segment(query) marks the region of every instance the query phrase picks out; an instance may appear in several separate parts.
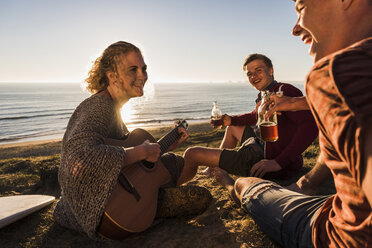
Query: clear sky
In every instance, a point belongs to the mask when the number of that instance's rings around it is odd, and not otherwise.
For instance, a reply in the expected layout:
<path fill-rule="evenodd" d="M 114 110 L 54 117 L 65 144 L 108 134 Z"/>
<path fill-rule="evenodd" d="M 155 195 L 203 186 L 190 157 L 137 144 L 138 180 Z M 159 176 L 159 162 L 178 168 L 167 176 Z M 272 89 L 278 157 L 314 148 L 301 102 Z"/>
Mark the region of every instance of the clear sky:
<path fill-rule="evenodd" d="M 103 1 L 89 0 L 0 0 L 0 82 L 79 82 L 83 81 L 92 62 L 108 45 L 119 40 L 130 41 L 141 48 L 149 69 L 149 80 L 153 82 L 210 82 L 247 81 L 242 69 L 242 63 L 247 55 L 254 52 L 263 53 L 273 60 L 276 79 L 286 81 L 302 81 L 313 62 L 307 51 L 308 49 L 299 38 L 291 36 L 291 30 L 297 18 L 292 0 L 109 0 Z"/>

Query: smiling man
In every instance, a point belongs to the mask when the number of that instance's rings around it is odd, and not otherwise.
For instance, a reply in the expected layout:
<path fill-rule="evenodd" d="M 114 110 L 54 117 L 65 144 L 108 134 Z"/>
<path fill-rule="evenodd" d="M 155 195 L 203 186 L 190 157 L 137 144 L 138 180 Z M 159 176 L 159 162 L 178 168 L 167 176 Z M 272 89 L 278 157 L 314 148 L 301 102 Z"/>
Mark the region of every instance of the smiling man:
<path fill-rule="evenodd" d="M 278 125 L 279 139 L 275 142 L 271 142 L 261 143 L 255 132 L 255 127 L 258 117 L 256 108 L 252 112 L 237 116 L 223 115 L 223 126 L 227 126 L 225 135 L 219 148 L 197 147 L 190 148 L 184 153 L 185 162 L 185 166 L 182 174 L 180 178 L 180 182 L 185 182 L 195 176 L 197 169 L 199 165 L 208 166 L 208 169 L 204 173 L 208 175 L 215 168 L 221 168 L 232 174 L 243 176 L 254 176 L 263 178 L 279 178 L 283 179 L 292 177 L 300 171 L 303 165 L 302 154 L 318 135 L 318 130 L 310 111 L 288 112 L 283 112 L 278 118 Z M 282 91 L 284 95 L 293 97 L 302 96 L 301 91 L 292 85 L 278 82 L 274 80 L 274 69 L 271 61 L 267 56 L 260 54 L 250 54 L 244 62 L 243 68 L 252 86 L 260 92 L 266 90 L 272 92 Z M 257 109 L 261 99 L 260 94 L 256 101 Z M 267 151 L 264 157 L 264 150 Z"/>
<path fill-rule="evenodd" d="M 372 103 L 371 99 L 372 85 L 372 0 L 297 0 L 296 5 L 298 20 L 293 29 L 293 35 L 300 36 L 305 43 L 310 45 L 309 54 L 314 57 L 315 64 L 306 78 L 306 97 L 290 98 L 281 98 L 273 97 L 277 111 L 297 110 L 310 108 L 319 128 L 320 156 L 314 168 L 288 188 L 299 192 L 291 191 L 271 182 L 254 178 L 241 178 L 234 182 L 222 169 L 214 172 L 217 179 L 246 210 L 269 236 L 285 247 L 372 247 Z M 308 196 L 303 193 L 313 193 L 318 185 L 330 175 L 334 178 L 336 194 L 332 196 Z"/>

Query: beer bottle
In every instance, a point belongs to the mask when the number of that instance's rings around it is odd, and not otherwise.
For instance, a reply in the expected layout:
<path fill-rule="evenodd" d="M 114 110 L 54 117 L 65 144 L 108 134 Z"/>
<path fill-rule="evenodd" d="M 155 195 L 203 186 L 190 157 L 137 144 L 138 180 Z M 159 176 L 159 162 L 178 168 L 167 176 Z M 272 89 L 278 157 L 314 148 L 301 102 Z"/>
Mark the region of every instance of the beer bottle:
<path fill-rule="evenodd" d="M 267 111 L 270 107 L 269 103 L 270 93 L 269 91 L 261 91 L 261 103 L 258 109 L 258 117 L 257 126 L 258 126 L 260 130 L 261 140 L 270 142 L 274 142 L 278 140 L 278 139 L 277 115 L 275 111 L 270 117 L 266 118 L 265 115 Z"/>
<path fill-rule="evenodd" d="M 222 112 L 219 108 L 217 102 L 218 101 L 214 101 L 213 103 L 213 107 L 211 113 L 211 123 L 213 127 L 213 128 L 217 128 L 222 126 Z"/>

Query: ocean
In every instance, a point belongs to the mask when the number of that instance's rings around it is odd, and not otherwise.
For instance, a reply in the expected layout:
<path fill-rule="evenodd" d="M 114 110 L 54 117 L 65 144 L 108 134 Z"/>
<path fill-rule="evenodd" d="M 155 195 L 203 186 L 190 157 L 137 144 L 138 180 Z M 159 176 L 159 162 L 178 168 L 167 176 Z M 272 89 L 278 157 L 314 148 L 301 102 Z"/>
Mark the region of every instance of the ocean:
<path fill-rule="evenodd" d="M 131 99 L 122 109 L 123 120 L 130 130 L 139 127 L 143 128 L 170 125 L 177 119 L 185 119 L 190 123 L 209 121 L 213 101 L 217 101 L 218 105 L 222 112 L 232 115 L 245 113 L 254 110 L 254 101 L 257 96 L 257 92 L 248 82 L 234 83 L 155 83 L 148 82 L 145 87 L 145 93 L 143 97 Z M 69 119 L 74 110 L 82 100 L 89 97 L 89 93 L 83 90 L 79 83 L 0 83 L 0 144 L 13 143 L 28 141 L 62 138 Z M 294 85 L 303 91 L 303 84 L 298 82 Z"/>

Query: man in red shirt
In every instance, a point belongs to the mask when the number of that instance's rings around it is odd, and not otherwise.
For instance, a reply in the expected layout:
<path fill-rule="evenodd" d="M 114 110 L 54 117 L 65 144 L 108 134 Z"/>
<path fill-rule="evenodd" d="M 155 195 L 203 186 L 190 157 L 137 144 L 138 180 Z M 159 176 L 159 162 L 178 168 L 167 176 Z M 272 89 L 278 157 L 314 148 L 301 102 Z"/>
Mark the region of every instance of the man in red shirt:
<path fill-rule="evenodd" d="M 292 177 L 300 171 L 303 165 L 302 154 L 318 135 L 318 130 L 310 111 L 283 112 L 278 117 L 278 127 L 279 139 L 275 142 L 261 142 L 256 135 L 254 128 L 257 122 L 257 111 L 256 109 L 251 112 L 240 116 L 233 116 L 223 115 L 223 126 L 228 126 L 220 148 L 196 147 L 189 148 L 184 154 L 185 164 L 179 182 L 183 183 L 191 179 L 195 176 L 199 165 L 207 166 L 210 168 L 222 168 L 230 173 L 242 176 L 253 176 L 269 178 L 288 178 Z M 266 90 L 272 92 L 282 91 L 285 96 L 295 97 L 302 96 L 301 91 L 292 85 L 284 83 L 280 83 L 274 80 L 274 72 L 272 63 L 270 59 L 264 55 L 260 54 L 250 54 L 244 62 L 243 68 L 246 73 L 249 80 L 253 87 L 260 91 Z M 241 145 L 238 148 L 234 149 L 239 141 Z M 257 98 L 256 103 L 258 106 L 261 100 Z"/>
<path fill-rule="evenodd" d="M 268 235 L 285 247 L 372 247 L 372 105 L 372 0 L 296 0 L 296 10 L 299 17 L 292 34 L 300 37 L 307 44 L 311 44 L 310 53 L 314 58 L 315 64 L 306 78 L 306 97 L 288 98 L 271 97 L 275 104 L 273 111 L 282 111 L 311 109 L 319 128 L 319 142 L 321 151 L 317 163 L 311 171 L 288 188 L 296 191 L 291 191 L 269 181 L 253 178 L 241 178 L 234 182 L 225 171 L 220 170 L 213 172 L 216 178 L 248 212 Z M 305 194 L 314 193 L 318 184 L 328 178 L 329 174 L 333 176 L 337 193 L 332 196 L 310 196 Z"/>

